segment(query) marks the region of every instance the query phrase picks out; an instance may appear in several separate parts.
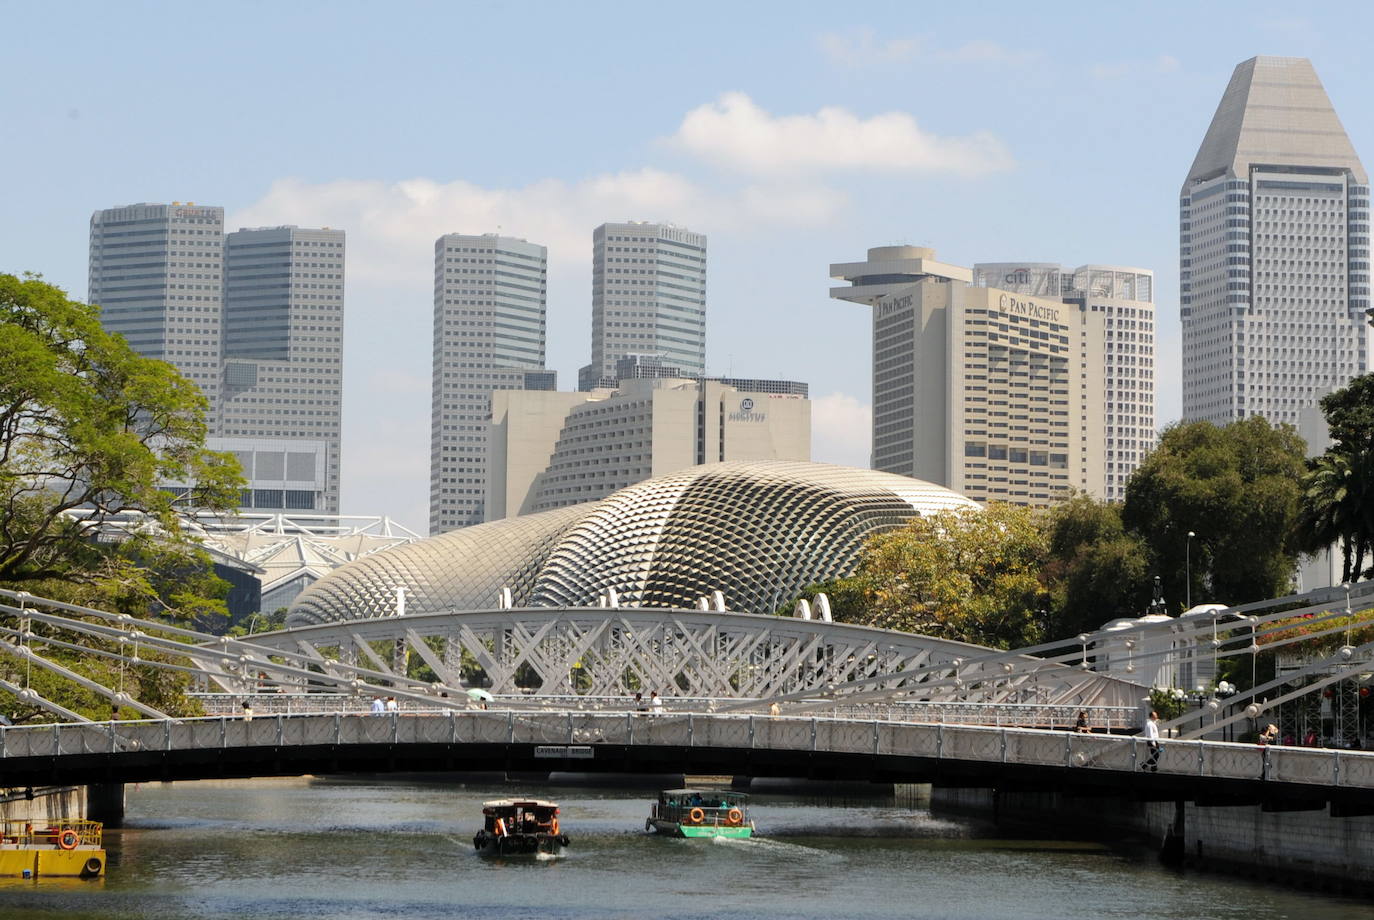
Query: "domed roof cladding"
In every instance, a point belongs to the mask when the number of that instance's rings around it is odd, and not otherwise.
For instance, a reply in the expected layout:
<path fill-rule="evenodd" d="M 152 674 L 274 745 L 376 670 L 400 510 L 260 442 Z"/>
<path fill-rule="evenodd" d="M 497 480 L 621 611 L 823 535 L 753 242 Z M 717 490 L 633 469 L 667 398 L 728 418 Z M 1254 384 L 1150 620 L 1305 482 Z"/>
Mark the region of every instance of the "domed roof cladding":
<path fill-rule="evenodd" d="M 807 585 L 853 573 L 866 538 L 873 533 L 899 527 L 916 516 L 950 508 L 977 508 L 977 504 L 947 489 L 907 477 L 863 469 L 802 462 L 766 461 L 723 463 L 694 467 L 629 486 L 606 498 L 562 536 L 540 572 L 531 601 L 532 606 L 591 606 L 609 589 L 614 589 L 625 606 L 689 608 L 716 589 L 722 592 L 730 610 L 770 614 L 796 598 Z"/>
<path fill-rule="evenodd" d="M 494 608 L 500 588 L 510 587 L 515 605 L 527 605 L 539 569 L 559 536 L 588 512 L 589 504 L 476 525 L 375 553 L 336 569 L 300 594 L 290 608 L 285 625 L 292 627 L 351 619 L 390 616 L 397 612 L 397 587 L 406 588 L 406 610 L 417 612 Z"/>
<path fill-rule="evenodd" d="M 863 469 L 796 461 L 727 462 L 693 467 L 626 487 L 599 501 L 470 527 L 373 554 L 341 567 L 301 593 L 287 615 L 288 626 L 395 615 L 397 587 L 405 587 L 408 612 L 491 609 L 501 588 L 510 587 L 515 606 L 595 606 L 599 598 L 613 588 L 622 606 L 693 608 L 699 598 L 721 590 L 731 611 L 771 613 L 790 602 L 808 585 L 854 572 L 865 538 L 874 533 L 898 527 L 917 516 L 948 509 L 979 508 L 974 502 L 946 488 L 898 475 Z"/>

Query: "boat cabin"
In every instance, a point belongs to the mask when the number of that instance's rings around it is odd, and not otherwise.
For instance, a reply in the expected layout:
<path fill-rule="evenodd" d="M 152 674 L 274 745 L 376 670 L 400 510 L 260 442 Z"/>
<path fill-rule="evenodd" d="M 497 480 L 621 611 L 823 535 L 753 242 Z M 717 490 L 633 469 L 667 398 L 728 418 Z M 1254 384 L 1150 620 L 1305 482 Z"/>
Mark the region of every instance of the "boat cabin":
<path fill-rule="evenodd" d="M 655 813 L 657 819 L 683 824 L 704 825 L 735 825 L 743 823 L 746 818 L 748 795 L 744 793 L 718 790 L 688 789 L 676 789 L 661 791 Z"/>
<path fill-rule="evenodd" d="M 517 834 L 559 834 L 558 824 L 559 806 L 553 802 L 538 800 L 499 800 L 483 803 L 484 830 L 496 836 L 505 836 Z"/>

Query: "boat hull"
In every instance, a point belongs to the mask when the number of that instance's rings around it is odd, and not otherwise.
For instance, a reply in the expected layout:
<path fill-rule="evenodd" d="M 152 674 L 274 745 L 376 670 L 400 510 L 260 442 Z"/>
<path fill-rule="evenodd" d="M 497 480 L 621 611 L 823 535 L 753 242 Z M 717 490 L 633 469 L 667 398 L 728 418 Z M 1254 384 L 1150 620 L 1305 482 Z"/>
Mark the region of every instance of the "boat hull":
<path fill-rule="evenodd" d="M 559 855 L 570 842 L 566 834 L 549 834 L 545 833 L 496 835 L 485 831 L 479 831 L 473 838 L 474 848 L 479 854 L 493 856 L 544 855 Z"/>
<path fill-rule="evenodd" d="M 104 874 L 106 859 L 105 849 L 82 847 L 74 849 L 64 849 L 52 847 L 0 847 L 0 877 L 98 877 Z"/>
<path fill-rule="evenodd" d="M 672 821 L 660 819 L 649 819 L 648 824 L 651 829 L 660 834 L 685 838 L 698 838 L 717 837 L 733 839 L 746 839 L 751 837 L 754 830 L 752 822 L 738 825 L 700 825 L 682 824 Z"/>

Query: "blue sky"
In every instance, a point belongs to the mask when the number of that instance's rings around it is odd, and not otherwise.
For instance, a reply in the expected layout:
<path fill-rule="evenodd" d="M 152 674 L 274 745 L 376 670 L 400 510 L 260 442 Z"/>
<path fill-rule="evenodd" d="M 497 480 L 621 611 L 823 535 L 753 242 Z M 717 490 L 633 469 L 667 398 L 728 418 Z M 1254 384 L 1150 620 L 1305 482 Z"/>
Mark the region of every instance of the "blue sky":
<path fill-rule="evenodd" d="M 549 361 L 567 390 L 589 356 L 591 228 L 608 219 L 668 220 L 709 234 L 708 365 L 713 373 L 805 379 L 813 387 L 816 460 L 867 464 L 870 326 L 862 309 L 827 299 L 829 262 L 860 260 L 869 246 L 905 242 L 936 247 L 941 260 L 1131 264 L 1156 271 L 1160 336 L 1158 421 L 1179 416 L 1176 193 L 1235 64 L 1258 53 L 1311 57 L 1358 151 L 1374 157 L 1369 44 L 1374 17 L 1365 6 L 1252 3 L 1019 4 L 622 3 L 39 3 L 0 0 L 0 26 L 10 38 L 0 65 L 0 271 L 33 270 L 84 298 L 90 211 L 138 201 L 192 201 L 226 207 L 228 228 L 285 223 L 346 229 L 349 243 L 345 369 L 343 503 L 346 513 L 387 513 L 420 530 L 427 516 L 432 243 L 440 233 L 501 231 L 550 246 Z"/>

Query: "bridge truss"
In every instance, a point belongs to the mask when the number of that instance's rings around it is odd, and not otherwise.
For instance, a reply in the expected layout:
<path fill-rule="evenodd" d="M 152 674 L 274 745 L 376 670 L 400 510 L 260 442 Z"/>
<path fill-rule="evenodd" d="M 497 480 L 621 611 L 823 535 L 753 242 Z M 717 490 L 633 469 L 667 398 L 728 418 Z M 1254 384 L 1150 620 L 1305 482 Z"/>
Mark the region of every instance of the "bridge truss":
<path fill-rule="evenodd" d="M 1026 649 L 1005 651 L 886 630 L 820 621 L 717 611 L 638 608 L 524 608 L 417 614 L 309 626 L 241 638 L 212 636 L 153 620 L 115 614 L 0 590 L 0 688 L 65 721 L 85 721 L 80 714 L 38 693 L 29 677 L 39 668 L 153 720 L 169 715 L 126 691 L 120 683 L 96 680 L 59 660 L 66 651 L 99 655 L 119 668 L 159 668 L 188 675 L 203 689 L 245 696 L 266 691 L 323 692 L 358 697 L 388 695 L 417 704 L 442 705 L 479 686 L 514 708 L 618 699 L 628 708 L 634 692 L 709 700 L 723 711 L 783 707 L 789 712 L 918 701 L 966 704 L 1033 704 L 1082 707 L 1140 707 L 1149 687 L 1095 671 L 1103 647 L 1122 649 L 1147 673 L 1152 655 L 1185 655 L 1216 660 L 1303 643 L 1335 646 L 1308 656 L 1310 664 L 1229 699 L 1224 712 L 1215 699 L 1210 723 L 1193 714 L 1197 733 L 1249 717 L 1368 670 L 1374 644 L 1354 647 L 1347 640 L 1353 623 L 1374 618 L 1374 609 L 1353 616 L 1334 599 L 1293 609 L 1295 598 L 1215 611 L 1188 624 L 1195 641 L 1162 649 L 1157 637 L 1179 633 L 1184 621 L 1145 622 Z"/>

